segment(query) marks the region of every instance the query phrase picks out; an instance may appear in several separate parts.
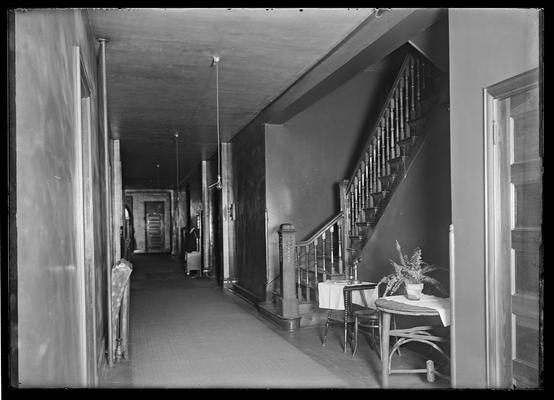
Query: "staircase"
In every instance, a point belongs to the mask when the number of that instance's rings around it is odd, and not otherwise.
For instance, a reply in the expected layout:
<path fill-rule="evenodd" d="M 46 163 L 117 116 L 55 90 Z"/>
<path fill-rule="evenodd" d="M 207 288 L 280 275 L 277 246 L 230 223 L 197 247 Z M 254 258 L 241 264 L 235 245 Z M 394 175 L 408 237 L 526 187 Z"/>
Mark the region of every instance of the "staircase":
<path fill-rule="evenodd" d="M 389 92 L 383 107 L 362 151 L 351 178 L 340 183 L 340 195 L 341 211 L 309 238 L 295 244 L 296 270 L 296 287 L 300 313 L 307 324 L 320 322 L 316 315 L 318 295 L 317 288 L 318 283 L 330 279 L 347 279 L 352 276 L 351 267 L 355 260 L 359 260 L 361 252 L 373 232 L 397 187 L 404 178 L 424 139 L 426 116 L 431 108 L 438 103 L 438 83 L 440 76 L 438 69 L 426 58 L 415 49 L 411 49 L 405 57 Z"/>

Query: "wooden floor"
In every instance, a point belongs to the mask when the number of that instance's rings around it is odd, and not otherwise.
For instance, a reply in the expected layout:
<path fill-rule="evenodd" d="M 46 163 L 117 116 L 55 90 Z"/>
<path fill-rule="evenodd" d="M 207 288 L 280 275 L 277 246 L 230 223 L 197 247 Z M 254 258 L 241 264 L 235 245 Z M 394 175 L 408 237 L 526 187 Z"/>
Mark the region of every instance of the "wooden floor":
<path fill-rule="evenodd" d="M 187 277 L 179 264 L 169 255 L 137 255 L 132 260 L 134 269 L 131 280 L 131 305 L 129 359 L 118 363 L 100 379 L 99 387 L 129 388 L 380 388 L 380 360 L 363 339 L 354 358 L 350 352 L 342 353 L 340 326 L 330 330 L 326 347 L 321 346 L 322 329 L 318 327 L 307 328 L 291 333 L 281 330 L 265 319 L 251 305 L 229 292 L 219 289 L 212 279 Z M 433 383 L 428 383 L 423 375 L 391 375 L 390 388 L 449 388 L 448 382 L 440 379 Z M 408 351 L 403 351 L 401 359 L 396 360 L 395 367 L 424 366 L 424 361 Z"/>

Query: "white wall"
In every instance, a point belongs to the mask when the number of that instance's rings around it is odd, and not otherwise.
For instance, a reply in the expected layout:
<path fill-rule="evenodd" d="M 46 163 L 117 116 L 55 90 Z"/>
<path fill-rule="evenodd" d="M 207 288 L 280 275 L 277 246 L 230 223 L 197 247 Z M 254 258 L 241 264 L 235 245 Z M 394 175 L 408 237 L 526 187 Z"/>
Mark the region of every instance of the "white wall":
<path fill-rule="evenodd" d="M 486 383 L 485 288 L 485 233 L 484 172 L 483 89 L 498 82 L 537 67 L 539 59 L 538 26 L 538 14 L 537 10 L 515 9 L 450 9 L 449 13 L 450 35 L 450 73 L 452 221 L 454 225 L 456 253 L 455 262 L 455 347 L 457 351 L 456 376 L 457 387 L 484 387 Z"/>

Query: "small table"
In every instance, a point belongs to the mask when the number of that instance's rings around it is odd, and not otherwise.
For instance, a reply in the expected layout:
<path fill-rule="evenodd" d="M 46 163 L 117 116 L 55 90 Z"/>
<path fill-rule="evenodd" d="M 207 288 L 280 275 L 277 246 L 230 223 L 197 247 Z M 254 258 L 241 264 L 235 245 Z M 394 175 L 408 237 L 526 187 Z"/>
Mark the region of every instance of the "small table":
<path fill-rule="evenodd" d="M 338 281 L 329 280 L 318 283 L 318 292 L 319 308 L 328 308 L 328 321 L 333 310 L 344 310 L 344 352 L 346 352 L 346 347 L 349 336 L 348 328 L 349 322 L 352 316 L 352 304 L 356 304 L 368 307 L 372 307 L 376 298 L 376 283 L 367 282 L 353 283 L 350 281 L 344 280 Z M 326 335 L 322 344 L 325 345 Z"/>
<path fill-rule="evenodd" d="M 434 342 L 443 342 L 448 339 L 432 335 L 428 332 L 433 326 L 418 326 L 406 329 L 390 329 L 390 325 L 391 315 L 426 316 L 440 316 L 444 326 L 449 326 L 450 310 L 450 299 L 441 299 L 434 296 L 429 296 L 423 295 L 421 304 L 432 304 L 437 306 L 433 308 L 410 304 L 417 302 L 404 300 L 404 296 L 393 296 L 385 298 L 380 298 L 375 301 L 375 305 L 380 315 L 380 323 L 382 328 L 381 343 L 382 379 L 383 387 L 388 387 L 388 375 L 394 373 L 426 373 L 428 382 L 434 381 L 434 374 L 448 379 L 449 377 L 435 370 L 433 361 L 427 360 L 427 369 L 409 369 L 391 370 L 391 361 L 395 351 L 397 351 L 401 345 L 411 342 L 417 341 L 431 346 L 437 350 L 449 361 L 448 355 Z M 396 342 L 389 354 L 390 335 L 402 338 Z"/>

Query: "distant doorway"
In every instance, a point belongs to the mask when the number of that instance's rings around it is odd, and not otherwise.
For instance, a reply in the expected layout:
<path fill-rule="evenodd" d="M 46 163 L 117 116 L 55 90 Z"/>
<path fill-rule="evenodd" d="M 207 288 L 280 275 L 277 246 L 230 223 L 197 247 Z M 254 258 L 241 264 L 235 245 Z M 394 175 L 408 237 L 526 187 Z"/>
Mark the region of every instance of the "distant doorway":
<path fill-rule="evenodd" d="M 164 213 L 165 213 L 163 201 L 144 201 L 145 213 L 144 211 L 145 218 L 145 242 L 146 252 L 164 252 L 165 240 Z"/>

